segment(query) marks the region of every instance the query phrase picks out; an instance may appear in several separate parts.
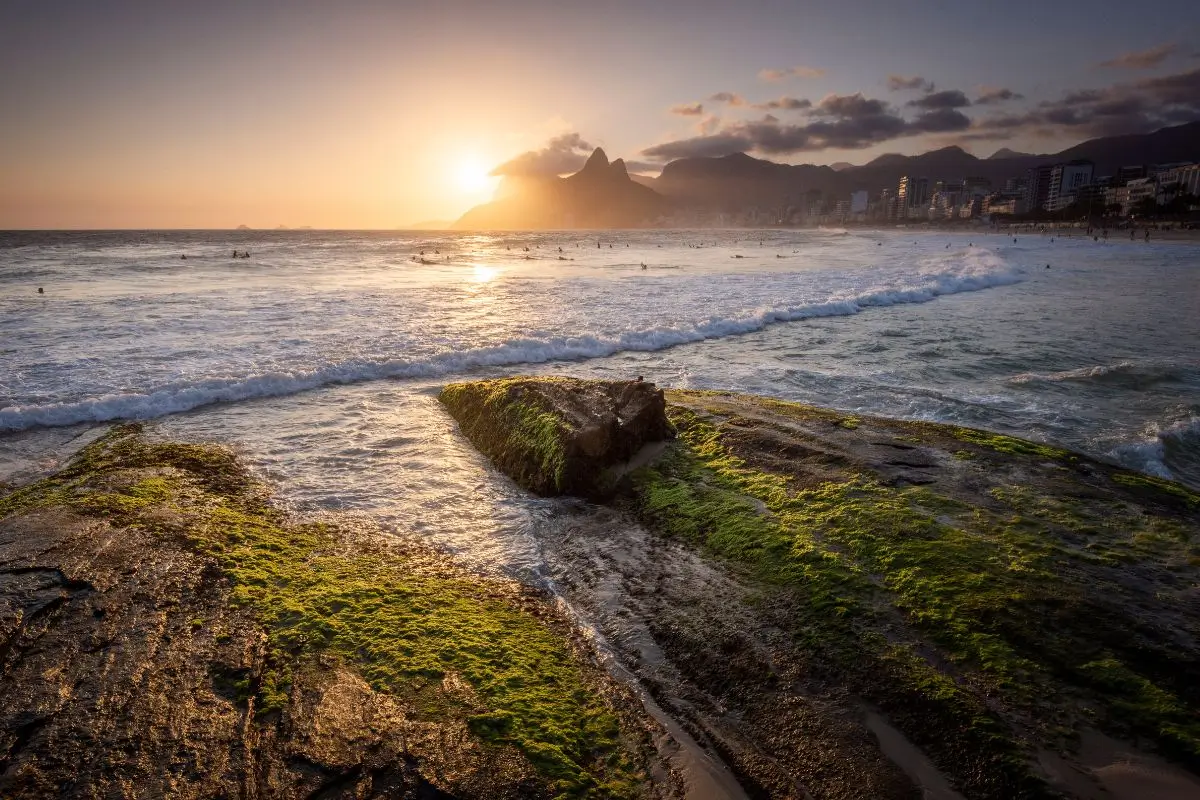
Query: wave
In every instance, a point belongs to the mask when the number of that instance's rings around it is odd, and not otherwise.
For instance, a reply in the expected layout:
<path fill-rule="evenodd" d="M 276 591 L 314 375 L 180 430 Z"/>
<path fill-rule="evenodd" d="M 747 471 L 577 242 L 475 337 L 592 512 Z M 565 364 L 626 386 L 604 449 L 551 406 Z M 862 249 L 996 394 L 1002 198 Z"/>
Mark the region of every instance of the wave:
<path fill-rule="evenodd" d="M 600 358 L 622 352 L 662 350 L 679 345 L 755 332 L 776 324 L 815 318 L 853 315 L 870 308 L 928 302 L 940 296 L 1017 283 L 1021 278 L 996 257 L 984 252 L 969 260 L 967 272 L 923 273 L 919 285 L 902 287 L 877 287 L 855 294 L 807 304 L 761 310 L 742 316 L 710 319 L 680 326 L 666 326 L 631 331 L 615 336 L 572 336 L 509 340 L 500 344 L 438 354 L 421 360 L 348 360 L 308 370 L 277 371 L 237 378 L 213 378 L 143 393 L 113 394 L 80 401 L 0 408 L 0 430 L 14 430 L 126 419 L 147 419 L 183 412 L 210 404 L 289 395 L 325 386 L 394 378 L 426 378 L 465 372 L 477 368 Z"/>
<path fill-rule="evenodd" d="M 1084 367 L 1064 371 L 1048 373 L 1022 373 L 1007 379 L 1009 384 L 1080 382 L 1092 382 L 1119 386 L 1125 388 L 1144 388 L 1158 383 L 1185 379 L 1189 370 L 1182 365 L 1157 363 L 1143 364 L 1130 361 L 1121 361 L 1113 364 Z"/>
<path fill-rule="evenodd" d="M 1178 481 L 1200 488 L 1200 417 L 1192 416 L 1156 429 L 1149 441 L 1119 446 L 1108 454 L 1124 466 L 1158 477 Z"/>

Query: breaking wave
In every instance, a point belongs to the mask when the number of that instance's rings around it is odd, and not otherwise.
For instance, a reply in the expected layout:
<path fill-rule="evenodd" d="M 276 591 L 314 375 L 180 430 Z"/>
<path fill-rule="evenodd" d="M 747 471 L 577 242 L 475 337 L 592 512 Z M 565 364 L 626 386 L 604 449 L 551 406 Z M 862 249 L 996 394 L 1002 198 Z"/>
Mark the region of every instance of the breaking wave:
<path fill-rule="evenodd" d="M 1116 447 L 1109 455 L 1127 467 L 1158 477 L 1179 481 L 1200 489 L 1200 417 L 1192 416 L 1159 428 L 1153 432 L 1147 441 Z"/>
<path fill-rule="evenodd" d="M 1021 373 L 1008 379 L 1008 383 L 1017 385 L 1036 383 L 1062 383 L 1067 382 L 1090 383 L 1100 383 L 1132 389 L 1146 387 L 1159 383 L 1187 378 L 1189 370 L 1186 366 L 1167 363 L 1150 363 L 1146 364 L 1129 361 L 1120 361 L 1112 364 L 1091 366 L 1050 373 Z"/>
<path fill-rule="evenodd" d="M 876 287 L 818 302 L 760 310 L 740 316 L 712 318 L 687 324 L 647 328 L 610 336 L 567 336 L 536 339 L 520 338 L 489 346 L 444 352 L 420 359 L 348 360 L 296 371 L 274 371 L 234 378 L 211 378 L 140 393 L 113 394 L 76 401 L 0 408 L 0 431 L 126 419 L 148 419 L 182 412 L 210 404 L 289 395 L 325 386 L 394 378 L 426 378 L 459 373 L 478 368 L 597 358 L 630 351 L 656 351 L 684 344 L 754 332 L 779 323 L 815 318 L 853 315 L 870 308 L 931 301 L 940 296 L 1012 284 L 1022 279 L 999 258 L 984 252 L 967 259 L 964 270 L 922 273 L 911 286 Z"/>

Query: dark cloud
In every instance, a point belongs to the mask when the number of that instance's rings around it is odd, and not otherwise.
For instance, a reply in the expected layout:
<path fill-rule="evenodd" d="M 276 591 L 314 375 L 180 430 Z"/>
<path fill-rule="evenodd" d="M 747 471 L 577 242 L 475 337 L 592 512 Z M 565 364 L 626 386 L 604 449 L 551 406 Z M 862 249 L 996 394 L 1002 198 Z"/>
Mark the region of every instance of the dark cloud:
<path fill-rule="evenodd" d="M 916 90 L 922 90 L 930 92 L 934 91 L 935 87 L 933 83 L 920 76 L 905 76 L 894 74 L 890 74 L 887 79 L 887 87 L 889 91 Z"/>
<path fill-rule="evenodd" d="M 973 138 L 982 139 L 990 133 L 999 138 L 1009 138 L 1018 131 L 1023 135 L 1047 136 L 1069 132 L 1090 137 L 1149 132 L 1161 127 L 1200 119 L 1200 68 L 1184 72 L 1115 85 L 1102 89 L 1088 89 L 1069 92 L 1058 100 L 1042 102 L 1025 113 L 997 115 L 976 120 L 972 127 Z"/>
<path fill-rule="evenodd" d="M 704 109 L 702 103 L 695 103 L 691 104 L 679 104 L 674 106 L 670 109 L 670 113 L 682 116 L 700 116 L 704 114 Z"/>
<path fill-rule="evenodd" d="M 961 90 L 944 90 L 929 93 L 915 100 L 908 102 L 908 106 L 929 110 L 962 108 L 971 105 L 971 102 Z"/>
<path fill-rule="evenodd" d="M 816 78 L 824 76 L 827 72 L 824 69 L 807 66 L 797 66 L 783 69 L 764 69 L 759 72 L 758 76 L 761 80 L 769 82 L 779 82 L 793 77 L 802 78 Z"/>
<path fill-rule="evenodd" d="M 860 149 L 905 136 L 927 133 L 940 133 L 967 130 L 971 121 L 956 109 L 942 109 L 926 112 L 909 122 L 883 102 L 866 98 L 859 94 L 844 96 L 830 95 L 813 109 L 811 121 L 803 124 L 784 124 L 776 117 L 768 115 L 759 120 L 733 122 L 706 134 L 655 146 L 641 152 L 645 158 L 664 161 L 684 157 L 713 157 L 738 152 L 754 151 L 769 155 L 778 155 L 834 149 Z"/>
<path fill-rule="evenodd" d="M 884 114 L 888 112 L 888 105 L 883 101 L 865 98 L 860 92 L 852 95 L 841 95 L 831 94 L 826 96 L 813 109 L 811 113 L 818 116 L 832 116 L 842 118 L 859 118 Z"/>
<path fill-rule="evenodd" d="M 740 106 L 746 104 L 745 98 L 735 93 L 729 92 L 719 92 L 709 97 L 710 102 L 727 104 L 733 106 Z"/>
<path fill-rule="evenodd" d="M 971 127 L 971 120 L 966 115 L 954 108 L 941 108 L 920 114 L 917 118 L 908 123 L 907 133 L 943 133 L 965 131 Z"/>
<path fill-rule="evenodd" d="M 812 107 L 812 102 L 806 99 L 784 96 L 777 99 L 751 105 L 754 108 L 764 110 L 777 110 L 792 111 L 805 110 Z"/>
<path fill-rule="evenodd" d="M 592 145 L 583 140 L 579 133 L 566 133 L 551 139 L 544 148 L 524 153 L 494 168 L 489 174 L 495 176 L 542 176 L 557 175 L 576 171 L 582 167 L 593 149 Z"/>
<path fill-rule="evenodd" d="M 1023 99 L 1023 95 L 1017 93 L 1007 88 L 997 88 L 985 87 L 981 89 L 979 97 L 974 101 L 976 105 L 985 105 L 1001 103 L 1006 101 Z"/>
<path fill-rule="evenodd" d="M 1141 51 L 1128 52 L 1109 60 L 1101 62 L 1100 66 L 1133 69 L 1150 69 L 1158 66 L 1178 49 L 1178 45 L 1174 43 L 1167 43 Z"/>
<path fill-rule="evenodd" d="M 754 144 L 737 133 L 707 134 L 657 145 L 643 150 L 640 154 L 647 158 L 659 161 L 667 161 L 688 157 L 718 157 L 751 149 Z"/>

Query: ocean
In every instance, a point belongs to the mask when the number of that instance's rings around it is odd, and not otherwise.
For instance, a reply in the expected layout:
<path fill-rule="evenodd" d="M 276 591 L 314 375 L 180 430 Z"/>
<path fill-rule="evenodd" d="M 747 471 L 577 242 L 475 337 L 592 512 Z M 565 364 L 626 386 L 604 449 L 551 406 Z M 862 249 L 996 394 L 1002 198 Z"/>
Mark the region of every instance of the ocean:
<path fill-rule="evenodd" d="M 303 511 L 360 515 L 385 528 L 415 534 L 478 567 L 546 581 L 553 571 L 537 534 L 558 507 L 517 490 L 459 438 L 435 396 L 445 381 L 525 373 L 647 379 L 663 386 L 738 390 L 868 414 L 958 423 L 1054 443 L 1200 488 L 1200 246 L 1170 242 L 1093 241 L 1090 237 L 895 232 L 731 230 L 476 234 L 393 232 L 0 232 L 0 480 L 14 481 L 53 467 L 106 421 L 148 419 L 157 435 L 227 442 L 275 486 L 282 500 Z"/>

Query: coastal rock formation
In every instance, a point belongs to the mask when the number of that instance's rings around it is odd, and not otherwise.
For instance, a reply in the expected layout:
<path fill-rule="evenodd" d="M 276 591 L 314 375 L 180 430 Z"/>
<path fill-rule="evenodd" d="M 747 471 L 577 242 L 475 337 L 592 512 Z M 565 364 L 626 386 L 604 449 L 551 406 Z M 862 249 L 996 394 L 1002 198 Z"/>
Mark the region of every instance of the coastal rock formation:
<path fill-rule="evenodd" d="M 623 228 L 642 227 L 653 224 L 668 208 L 668 201 L 655 191 L 630 179 L 624 161 L 619 159 L 610 164 L 603 149 L 597 148 L 580 171 L 567 177 L 507 178 L 495 201 L 471 209 L 452 226 L 460 230 L 513 230 L 591 228 Z"/>
<path fill-rule="evenodd" d="M 632 700 L 616 690 L 574 635 L 570 626 L 539 593 L 514 583 L 462 573 L 443 556 L 374 532 L 292 519 L 270 504 L 263 488 L 223 448 L 148 441 L 127 425 L 90 444 L 63 471 L 0 496 L 0 791 L 4 798 L 179 797 L 441 798 L 650 797 L 640 765 L 644 739 Z"/>
<path fill-rule="evenodd" d="M 542 495 L 573 494 L 598 499 L 610 494 L 620 476 L 620 467 L 638 454 L 644 446 L 669 439 L 673 432 L 667 419 L 664 393 L 652 384 L 639 381 L 585 381 L 566 378 L 513 378 L 504 380 L 449 384 L 439 398 L 458 422 L 465 436 L 501 470 L 522 486 Z"/>
<path fill-rule="evenodd" d="M 934 796 L 975 798 L 1200 796 L 1200 594 L 1200 495 L 1185 487 L 1040 443 L 958 426 L 883 419 L 724 393 L 670 391 L 667 415 L 679 435 L 658 458 L 633 470 L 604 527 L 566 520 L 558 554 L 575 566 L 555 576 L 570 601 L 590 612 L 622 661 L 668 712 L 730 765 L 749 795 L 768 797 L 909 797 L 917 785 Z M 506 430 L 513 403 L 494 393 L 499 382 L 458 385 L 454 393 L 499 398 L 474 406 L 473 425 L 496 433 Z M 492 460 L 520 481 L 541 463 L 534 449 Z M 563 379 L 520 380 L 525 396 Z M 552 407 L 538 406 L 543 428 L 555 425 Z M 598 581 L 605 592 L 593 602 L 588 585 Z"/>

